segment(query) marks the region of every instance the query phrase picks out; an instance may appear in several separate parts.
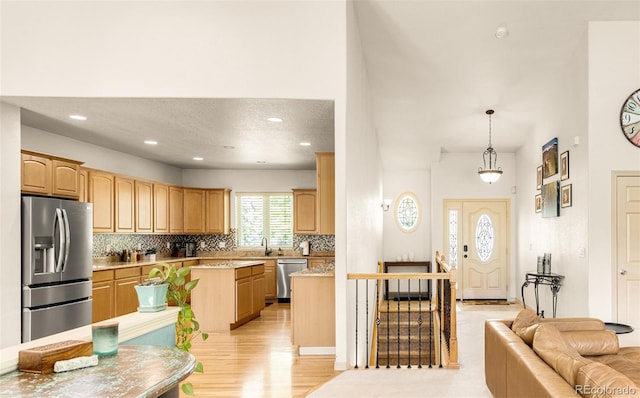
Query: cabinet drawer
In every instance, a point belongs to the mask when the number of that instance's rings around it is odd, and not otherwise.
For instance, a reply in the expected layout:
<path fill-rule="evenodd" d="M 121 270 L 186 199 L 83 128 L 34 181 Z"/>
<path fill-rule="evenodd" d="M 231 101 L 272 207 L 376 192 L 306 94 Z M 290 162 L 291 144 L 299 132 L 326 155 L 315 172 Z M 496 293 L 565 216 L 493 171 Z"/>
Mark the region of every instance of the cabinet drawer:
<path fill-rule="evenodd" d="M 116 269 L 115 272 L 115 279 L 119 279 L 123 278 L 140 276 L 140 267 L 127 267 L 129 268 Z"/>
<path fill-rule="evenodd" d="M 241 268 L 237 268 L 235 271 L 235 279 L 237 280 L 249 277 L 253 274 L 252 273 L 251 267 L 243 267 Z"/>
<path fill-rule="evenodd" d="M 252 275 L 257 275 L 264 274 L 265 268 L 265 267 L 266 266 L 262 265 L 251 266 L 252 270 Z"/>
<path fill-rule="evenodd" d="M 114 279 L 114 271 L 112 270 L 104 270 L 100 271 L 94 271 L 92 275 L 92 280 L 95 284 L 95 282 L 110 281 Z"/>
<path fill-rule="evenodd" d="M 147 279 L 149 274 L 151 270 L 155 268 L 159 268 L 162 269 L 162 266 L 154 264 L 150 264 L 152 265 L 146 265 L 141 267 L 141 276 L 145 279 Z"/>

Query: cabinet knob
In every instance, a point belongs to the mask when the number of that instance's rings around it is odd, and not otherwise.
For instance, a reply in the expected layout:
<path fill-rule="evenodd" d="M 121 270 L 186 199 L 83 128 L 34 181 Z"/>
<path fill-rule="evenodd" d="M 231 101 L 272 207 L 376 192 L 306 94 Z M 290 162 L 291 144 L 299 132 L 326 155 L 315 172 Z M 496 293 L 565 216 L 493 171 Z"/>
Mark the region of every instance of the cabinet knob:
<path fill-rule="evenodd" d="M 627 274 L 627 270 L 625 269 L 623 269 L 619 271 L 620 275 L 624 275 L 623 276 Z"/>

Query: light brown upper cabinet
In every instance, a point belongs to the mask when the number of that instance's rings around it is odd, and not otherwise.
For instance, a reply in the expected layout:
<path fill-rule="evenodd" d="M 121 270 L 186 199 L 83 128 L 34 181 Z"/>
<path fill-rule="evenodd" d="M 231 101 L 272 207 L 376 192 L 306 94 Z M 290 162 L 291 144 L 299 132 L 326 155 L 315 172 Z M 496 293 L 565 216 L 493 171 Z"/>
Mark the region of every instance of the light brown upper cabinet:
<path fill-rule="evenodd" d="M 169 233 L 169 186 L 167 185 L 155 183 L 153 186 L 154 208 L 153 206 L 154 218 L 154 232 L 161 233 Z"/>
<path fill-rule="evenodd" d="M 135 180 L 135 231 L 137 232 L 148 233 L 153 232 L 153 221 L 154 215 L 153 211 L 154 193 L 154 188 L 152 183 L 150 182 Z"/>
<path fill-rule="evenodd" d="M 79 189 L 78 201 L 83 202 L 89 202 L 88 195 L 88 169 L 80 168 L 78 176 L 79 177 L 78 182 L 78 191 Z"/>
<path fill-rule="evenodd" d="M 88 199 L 93 205 L 93 231 L 96 233 L 111 233 L 115 231 L 114 224 L 114 219 L 115 177 L 111 174 L 94 170 L 89 170 L 89 182 Z"/>
<path fill-rule="evenodd" d="M 184 204 L 184 233 L 205 233 L 205 191 L 202 189 L 185 188 L 183 192 Z"/>
<path fill-rule="evenodd" d="M 205 223 L 206 233 L 227 234 L 230 232 L 230 189 L 206 189 L 205 213 L 206 221 Z"/>
<path fill-rule="evenodd" d="M 183 194 L 184 188 L 175 186 L 169 186 L 169 233 L 183 233 L 184 227 L 184 198 Z"/>
<path fill-rule="evenodd" d="M 123 232 L 130 233 L 134 232 L 134 213 L 135 203 L 134 199 L 135 191 L 135 183 L 133 179 L 116 176 L 115 179 L 115 209 L 116 219 L 115 232 Z"/>
<path fill-rule="evenodd" d="M 79 193 L 79 171 L 81 162 L 38 153 L 24 150 L 21 153 L 21 191 L 24 193 L 31 193 L 35 194 L 78 199 Z"/>
<path fill-rule="evenodd" d="M 317 152 L 316 157 L 317 188 L 318 230 L 319 234 L 335 234 L 335 154 L 332 152 Z"/>
<path fill-rule="evenodd" d="M 294 232 L 297 234 L 314 234 L 318 232 L 317 225 L 317 213 L 316 190 L 306 189 L 293 189 Z"/>

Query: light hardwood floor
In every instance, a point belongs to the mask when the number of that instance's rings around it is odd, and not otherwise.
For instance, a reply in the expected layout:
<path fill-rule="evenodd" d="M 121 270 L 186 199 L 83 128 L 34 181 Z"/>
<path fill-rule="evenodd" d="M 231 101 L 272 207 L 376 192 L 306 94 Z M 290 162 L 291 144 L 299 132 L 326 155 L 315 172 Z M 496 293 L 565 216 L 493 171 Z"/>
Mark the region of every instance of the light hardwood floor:
<path fill-rule="evenodd" d="M 239 328 L 228 333 L 210 333 L 208 341 L 202 342 L 199 338 L 194 340 L 191 352 L 204 366 L 204 374 L 192 374 L 188 379 L 193 385 L 197 397 L 303 397 L 312 390 L 341 373 L 333 370 L 335 356 L 298 356 L 290 341 L 290 305 L 275 303 L 264 309 L 260 317 Z"/>

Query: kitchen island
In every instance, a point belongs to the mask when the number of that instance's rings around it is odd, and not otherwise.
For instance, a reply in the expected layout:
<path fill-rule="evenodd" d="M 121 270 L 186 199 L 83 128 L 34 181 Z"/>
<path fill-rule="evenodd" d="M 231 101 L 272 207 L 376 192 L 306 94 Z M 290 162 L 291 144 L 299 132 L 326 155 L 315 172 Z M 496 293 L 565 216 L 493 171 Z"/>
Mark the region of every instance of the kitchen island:
<path fill-rule="evenodd" d="M 191 267 L 191 280 L 199 279 L 198 287 L 191 292 L 191 305 L 200 325 L 201 330 L 205 332 L 220 332 L 232 330 L 260 316 L 260 312 L 265 306 L 265 270 L 264 261 L 227 261 Z"/>
<path fill-rule="evenodd" d="M 298 346 L 300 355 L 324 355 L 335 354 L 335 276 L 333 264 L 311 268 L 291 274 L 291 338 L 292 344 Z"/>
<path fill-rule="evenodd" d="M 25 373 L 17 371 L 0 376 L 0 396 L 15 397 L 157 397 L 168 392 L 173 396 L 178 396 L 178 383 L 187 378 L 195 369 L 195 359 L 191 354 L 173 347 L 143 346 L 120 346 L 117 355 L 100 358 L 97 366 L 60 373 L 41 374 Z"/>

